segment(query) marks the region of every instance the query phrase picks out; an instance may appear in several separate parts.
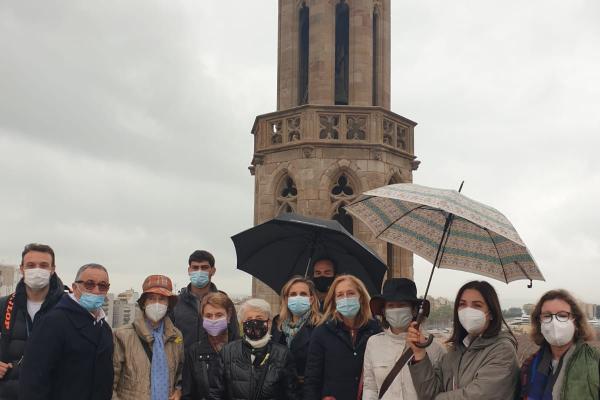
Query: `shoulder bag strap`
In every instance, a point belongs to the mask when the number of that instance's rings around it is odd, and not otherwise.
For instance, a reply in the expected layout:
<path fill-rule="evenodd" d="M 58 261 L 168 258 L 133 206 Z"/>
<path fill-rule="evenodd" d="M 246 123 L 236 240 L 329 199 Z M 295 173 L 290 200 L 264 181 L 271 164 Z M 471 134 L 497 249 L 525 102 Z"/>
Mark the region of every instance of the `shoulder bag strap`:
<path fill-rule="evenodd" d="M 413 356 L 413 352 L 411 348 L 407 348 L 402 354 L 388 374 L 385 378 L 380 388 L 378 398 L 381 399 L 387 391 L 401 370 L 408 362 Z"/>
<path fill-rule="evenodd" d="M 0 308 L 2 311 L 2 325 L 0 328 L 0 359 L 4 362 L 10 362 L 11 360 L 6 359 L 7 357 L 8 349 L 13 322 L 13 315 L 15 311 L 14 306 L 15 293 L 14 293 L 1 299 L 2 305 L 1 303 Z"/>

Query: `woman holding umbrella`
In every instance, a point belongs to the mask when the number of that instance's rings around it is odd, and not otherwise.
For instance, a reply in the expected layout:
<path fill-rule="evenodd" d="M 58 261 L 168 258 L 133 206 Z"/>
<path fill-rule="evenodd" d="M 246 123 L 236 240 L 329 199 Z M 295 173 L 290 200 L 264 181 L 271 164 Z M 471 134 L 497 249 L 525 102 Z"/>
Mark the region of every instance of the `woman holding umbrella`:
<path fill-rule="evenodd" d="M 417 343 L 423 342 L 423 336 L 415 327 L 415 322 L 409 329 L 407 339 L 415 356 L 408 367 L 419 399 L 447 400 L 452 399 L 468 399 L 505 400 L 514 398 L 518 381 L 518 367 L 516 355 L 516 340 L 511 332 L 502 332 L 503 319 L 498 297 L 493 287 L 485 281 L 472 281 L 460 288 L 455 301 L 453 334 L 449 340 L 450 350 L 441 360 L 439 366 L 434 367 L 425 349 L 418 347 Z"/>
<path fill-rule="evenodd" d="M 368 338 L 381 331 L 379 324 L 373 319 L 369 306 L 370 297 L 363 283 L 353 275 L 340 275 L 334 281 L 325 299 L 324 308 L 325 312 L 319 326 L 314 330 L 311 341 L 305 371 L 304 400 L 320 400 L 328 396 L 341 400 L 352 400 L 357 398 L 360 391 L 364 352 Z"/>
<path fill-rule="evenodd" d="M 304 382 L 304 375 L 309 345 L 313 330 L 318 323 L 321 317 L 319 310 L 319 302 L 313 282 L 300 276 L 293 278 L 284 285 L 280 294 L 281 299 L 280 314 L 273 319 L 272 340 L 277 343 L 285 345 L 289 348 L 296 363 L 296 369 L 300 383 Z"/>
<path fill-rule="evenodd" d="M 405 350 L 407 331 L 416 314 L 420 304 L 423 300 L 427 315 L 430 308 L 429 301 L 418 299 L 416 286 L 412 280 L 404 278 L 391 278 L 386 281 L 383 288 L 382 295 L 373 297 L 370 302 L 370 307 L 373 314 L 382 318 L 383 332 L 373 336 L 368 341 L 365 353 L 363 373 L 364 377 L 364 385 L 363 400 L 391 399 L 404 400 L 414 400 L 418 399 L 408 368 L 403 368 L 386 390 L 384 395 L 381 391 L 383 383 L 395 364 L 399 355 Z M 427 354 L 435 366 L 445 353 L 444 348 L 435 340 L 427 349 Z"/>
<path fill-rule="evenodd" d="M 531 400 L 561 399 L 594 400 L 599 399 L 600 381 L 600 373 L 599 369 L 600 353 L 586 342 L 593 339 L 594 335 L 583 312 L 571 294 L 564 290 L 551 290 L 542 296 L 531 314 L 531 337 L 540 349 L 525 362 L 521 369 L 522 399 Z"/>

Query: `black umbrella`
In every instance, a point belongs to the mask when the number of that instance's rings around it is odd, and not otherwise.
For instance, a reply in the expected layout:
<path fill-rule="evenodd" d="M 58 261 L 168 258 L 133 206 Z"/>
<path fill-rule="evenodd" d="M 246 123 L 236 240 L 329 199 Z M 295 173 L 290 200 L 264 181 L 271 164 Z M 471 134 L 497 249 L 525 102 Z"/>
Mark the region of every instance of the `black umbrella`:
<path fill-rule="evenodd" d="M 367 246 L 354 237 L 336 221 L 312 218 L 292 213 L 287 213 L 238 234 L 232 237 L 236 249 L 237 259 L 237 268 L 257 278 L 279 293 L 284 284 L 294 275 L 307 276 L 312 261 L 321 258 L 329 258 L 335 262 L 338 274 L 345 273 L 351 274 L 362 280 L 370 294 L 378 294 L 387 268 L 384 262 Z"/>

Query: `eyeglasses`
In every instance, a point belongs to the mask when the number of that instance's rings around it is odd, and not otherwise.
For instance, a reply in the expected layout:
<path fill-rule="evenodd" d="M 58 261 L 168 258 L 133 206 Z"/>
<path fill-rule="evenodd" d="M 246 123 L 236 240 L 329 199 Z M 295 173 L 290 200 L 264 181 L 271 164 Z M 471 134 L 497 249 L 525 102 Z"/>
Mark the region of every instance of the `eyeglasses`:
<path fill-rule="evenodd" d="M 570 319 L 572 314 L 569 312 L 560 312 L 556 313 L 545 313 L 540 316 L 540 319 L 542 323 L 551 323 L 553 318 L 560 322 L 566 322 Z"/>
<path fill-rule="evenodd" d="M 84 281 L 80 280 L 79 281 L 75 281 L 75 283 L 82 284 L 85 288 L 86 290 L 91 291 L 97 286 L 99 291 L 103 293 L 109 292 L 108 291 L 110 287 L 110 284 L 105 282 L 100 282 L 96 283 L 95 281 L 91 280 Z"/>

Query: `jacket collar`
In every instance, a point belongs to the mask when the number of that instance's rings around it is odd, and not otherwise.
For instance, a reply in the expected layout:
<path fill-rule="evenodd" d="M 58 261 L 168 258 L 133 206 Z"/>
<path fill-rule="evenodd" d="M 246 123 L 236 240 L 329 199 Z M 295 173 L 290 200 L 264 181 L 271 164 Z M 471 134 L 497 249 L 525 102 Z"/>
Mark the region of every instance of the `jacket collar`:
<path fill-rule="evenodd" d="M 497 336 L 491 337 L 487 337 L 479 336 L 472 340 L 469 346 L 467 347 L 462 343 L 459 344 L 463 350 L 472 351 L 481 350 L 493 344 L 498 342 L 500 340 L 504 340 L 509 341 L 516 349 L 517 343 L 514 337 L 508 332 L 502 331 Z"/>
<path fill-rule="evenodd" d="M 356 341 L 353 347 L 352 342 L 349 331 L 343 326 L 343 322 L 341 322 L 336 319 L 331 319 L 325 322 L 325 326 L 351 348 L 351 349 L 358 348 L 373 334 L 379 332 L 378 326 L 376 321 L 370 320 L 364 325 L 357 330 L 357 336 Z"/>
<path fill-rule="evenodd" d="M 65 292 L 65 288 L 63 283 L 58 277 L 56 273 L 51 275 L 49 283 L 49 291 L 44 301 L 40 310 L 44 310 L 52 306 L 57 303 Z M 16 304 L 20 307 L 26 306 L 27 299 L 26 290 L 26 286 L 22 277 L 16 286 L 15 293 L 15 300 Z"/>
<path fill-rule="evenodd" d="M 188 303 L 194 304 L 195 305 L 197 303 L 198 299 L 192 292 L 191 287 L 191 283 L 189 283 L 186 287 L 181 289 L 180 294 L 180 299 Z M 209 292 L 217 292 L 218 290 L 216 286 L 213 282 L 209 282 Z"/>
<path fill-rule="evenodd" d="M 71 322 L 76 330 L 87 340 L 96 346 L 103 344 L 105 347 L 110 345 L 107 343 L 102 343 L 102 330 L 109 329 L 108 325 L 101 321 L 98 324 L 93 315 L 86 310 L 68 295 L 62 297 L 58 304 L 56 305 L 56 309 L 64 310 L 67 317 Z"/>
<path fill-rule="evenodd" d="M 136 317 L 133 323 L 134 329 L 140 338 L 144 339 L 148 343 L 152 343 L 154 339 L 147 322 L 145 318 L 145 314 L 141 311 Z M 165 343 L 169 341 L 176 341 L 180 336 L 174 325 L 169 317 L 165 316 L 163 320 L 164 322 L 164 330 L 163 335 Z"/>

